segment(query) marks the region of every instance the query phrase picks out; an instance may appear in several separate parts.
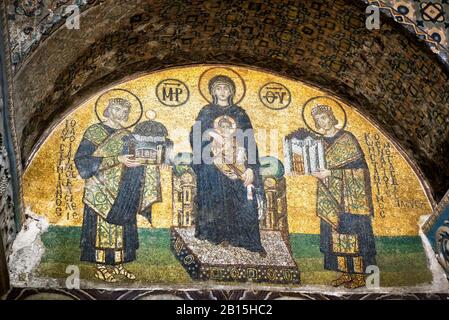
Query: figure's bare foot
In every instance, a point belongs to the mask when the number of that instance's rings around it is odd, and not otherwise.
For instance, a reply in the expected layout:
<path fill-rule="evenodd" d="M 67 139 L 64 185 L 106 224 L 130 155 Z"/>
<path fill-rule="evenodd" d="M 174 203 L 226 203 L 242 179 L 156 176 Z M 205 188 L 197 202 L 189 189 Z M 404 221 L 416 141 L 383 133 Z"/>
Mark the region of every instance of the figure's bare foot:
<path fill-rule="evenodd" d="M 335 280 L 332 281 L 332 286 L 337 287 L 338 287 L 344 284 L 352 281 L 354 279 L 348 274 L 344 273 L 344 274 Z"/>
<path fill-rule="evenodd" d="M 267 253 L 264 248 L 260 253 L 259 251 L 259 255 L 261 258 L 265 258 L 267 255 Z"/>

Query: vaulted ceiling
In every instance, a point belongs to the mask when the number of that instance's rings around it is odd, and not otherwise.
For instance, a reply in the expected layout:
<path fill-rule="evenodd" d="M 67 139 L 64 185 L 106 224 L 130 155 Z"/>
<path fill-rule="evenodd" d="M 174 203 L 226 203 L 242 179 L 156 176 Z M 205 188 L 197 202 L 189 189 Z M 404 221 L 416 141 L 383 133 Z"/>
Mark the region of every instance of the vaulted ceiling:
<path fill-rule="evenodd" d="M 428 41 L 421 41 L 401 23 L 387 15 L 381 17 L 382 24 L 380 30 L 368 30 L 365 25 L 367 1 L 345 0 L 284 1 L 263 0 L 245 1 L 214 1 L 210 0 L 164 1 L 135 0 L 131 1 L 85 1 L 81 7 L 80 29 L 66 28 L 63 6 L 73 2 L 66 0 L 43 1 L 37 0 L 24 2 L 11 0 L 9 6 L 3 6 L 3 29 L 6 48 L 11 58 L 8 65 L 11 94 L 11 118 L 14 126 L 18 152 L 22 165 L 26 165 L 36 144 L 63 115 L 96 92 L 137 74 L 176 66 L 201 63 L 221 63 L 251 66 L 310 83 L 339 96 L 353 105 L 370 118 L 399 144 L 423 174 L 437 201 L 449 188 L 449 167 L 445 156 L 449 153 L 449 90 L 447 84 L 449 74 L 445 62 L 440 57 L 445 48 L 436 46 L 431 49 Z M 30 21 L 34 23 L 28 33 L 24 32 Z"/>

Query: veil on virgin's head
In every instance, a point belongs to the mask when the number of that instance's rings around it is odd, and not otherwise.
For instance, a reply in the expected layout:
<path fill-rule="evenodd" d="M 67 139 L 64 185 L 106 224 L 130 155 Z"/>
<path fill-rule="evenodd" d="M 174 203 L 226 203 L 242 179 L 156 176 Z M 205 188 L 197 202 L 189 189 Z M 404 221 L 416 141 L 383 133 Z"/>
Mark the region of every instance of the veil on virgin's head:
<path fill-rule="evenodd" d="M 213 102 L 216 103 L 216 97 L 213 92 L 216 85 L 220 83 L 229 85 L 229 86 L 231 90 L 231 94 L 229 98 L 229 104 L 232 105 L 233 103 L 233 98 L 235 94 L 236 90 L 236 86 L 234 82 L 230 77 L 223 75 L 217 75 L 210 79 L 208 86 L 209 90 L 209 92 L 213 98 Z"/>

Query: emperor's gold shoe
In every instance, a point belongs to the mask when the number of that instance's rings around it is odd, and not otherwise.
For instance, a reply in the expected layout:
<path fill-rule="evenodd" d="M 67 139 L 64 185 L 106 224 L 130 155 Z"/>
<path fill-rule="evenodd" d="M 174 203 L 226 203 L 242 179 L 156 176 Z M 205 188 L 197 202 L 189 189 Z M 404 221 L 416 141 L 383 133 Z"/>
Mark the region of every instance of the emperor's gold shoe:
<path fill-rule="evenodd" d="M 352 281 L 354 279 L 351 276 L 345 273 L 345 274 L 336 279 L 331 282 L 332 286 L 337 287 L 338 287 L 344 284 Z"/>
<path fill-rule="evenodd" d="M 344 287 L 348 289 L 354 289 L 358 288 L 363 287 L 366 285 L 365 280 L 365 276 L 360 274 L 358 274 L 353 277 L 353 280 L 344 284 Z"/>
<path fill-rule="evenodd" d="M 105 266 L 97 266 L 95 273 L 95 277 L 100 280 L 110 283 L 114 283 L 118 281 L 117 280 Z"/>
<path fill-rule="evenodd" d="M 131 280 L 135 280 L 136 278 L 136 276 L 135 275 L 124 268 L 123 265 L 119 265 L 115 267 L 113 271 L 113 274 L 117 275 L 121 275 L 126 277 L 127 278 Z"/>

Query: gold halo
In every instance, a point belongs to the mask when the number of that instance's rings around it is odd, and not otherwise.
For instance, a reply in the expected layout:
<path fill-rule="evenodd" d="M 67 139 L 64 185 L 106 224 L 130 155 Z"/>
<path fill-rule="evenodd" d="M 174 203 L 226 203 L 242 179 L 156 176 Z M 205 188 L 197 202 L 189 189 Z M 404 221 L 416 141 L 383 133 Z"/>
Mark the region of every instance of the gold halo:
<path fill-rule="evenodd" d="M 102 94 L 97 100 L 95 104 L 95 112 L 97 117 L 100 122 L 105 122 L 106 120 L 103 114 L 105 110 L 108 105 L 110 99 L 116 98 L 120 98 L 125 99 L 131 103 L 131 107 L 128 120 L 125 125 L 124 129 L 130 128 L 139 122 L 142 117 L 143 113 L 143 106 L 141 102 L 137 96 L 131 92 L 127 90 L 123 89 L 111 89 Z"/>
<path fill-rule="evenodd" d="M 311 113 L 312 109 L 316 106 L 321 105 L 326 105 L 330 107 L 338 122 L 336 126 L 337 128 L 342 130 L 345 129 L 347 122 L 347 116 L 345 111 L 341 104 L 333 98 L 326 96 L 319 96 L 309 99 L 304 105 L 302 111 L 302 117 L 304 122 L 308 129 L 319 135 L 323 135 L 322 130 L 317 130 L 315 124 L 313 117 Z"/>
<path fill-rule="evenodd" d="M 204 99 L 210 103 L 212 102 L 211 96 L 209 92 L 209 82 L 214 76 L 221 75 L 227 76 L 233 80 L 235 84 L 236 90 L 234 97 L 234 104 L 238 104 L 242 101 L 245 96 L 246 92 L 246 87 L 245 83 L 243 79 L 237 72 L 230 68 L 222 67 L 213 67 L 203 72 L 199 79 L 198 86 L 201 95 Z"/>

